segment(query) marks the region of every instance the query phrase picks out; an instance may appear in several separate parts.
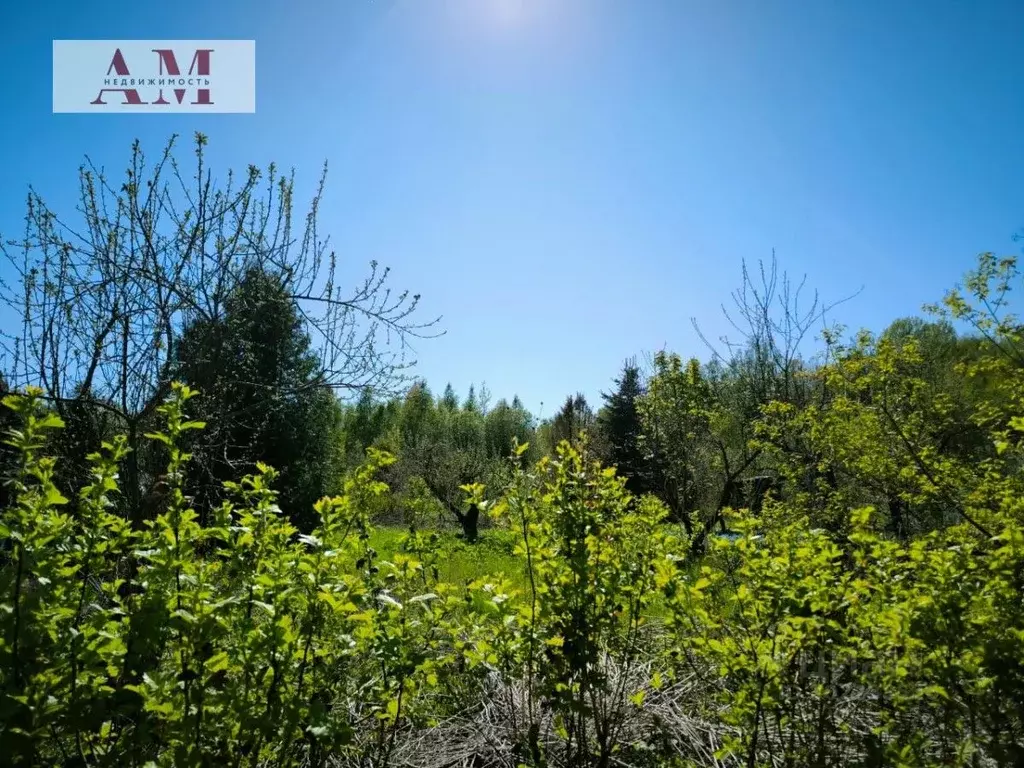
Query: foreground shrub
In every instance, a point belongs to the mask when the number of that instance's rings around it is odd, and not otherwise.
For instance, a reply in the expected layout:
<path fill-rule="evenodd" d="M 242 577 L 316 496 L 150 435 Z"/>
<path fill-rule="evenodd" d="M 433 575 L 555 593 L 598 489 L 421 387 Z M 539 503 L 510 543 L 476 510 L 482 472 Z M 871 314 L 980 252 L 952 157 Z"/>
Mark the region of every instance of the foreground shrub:
<path fill-rule="evenodd" d="M 560 738 L 555 763 L 609 765 L 622 745 L 624 723 L 643 701 L 632 670 L 643 661 L 647 612 L 655 595 L 654 566 L 662 551 L 663 538 L 658 527 L 667 510 L 652 497 L 640 501 L 625 491 L 625 481 L 589 458 L 586 447 L 576 448 L 563 441 L 553 457 L 544 457 L 531 472 L 521 472 L 490 512 L 517 533 L 517 553 L 525 560 L 529 591 L 499 637 L 505 680 L 524 680 L 525 710 L 518 747 L 520 760 L 542 764 L 547 760 L 540 746 L 543 722 Z"/>
<path fill-rule="evenodd" d="M 73 506 L 56 488 L 54 460 L 45 455 L 46 437 L 62 425 L 33 392 L 5 399 L 22 424 L 8 436 L 19 460 L 0 522 L 0 748 L 5 764 L 85 766 L 400 765 L 600 766 L 1008 766 L 1024 764 L 1024 504 L 1018 492 L 1024 423 L 1015 419 L 997 434 L 1000 450 L 971 496 L 968 522 L 905 541 L 889 540 L 871 508 L 853 509 L 841 535 L 818 528 L 797 508 L 772 503 L 760 514 L 734 513 L 735 539 L 715 538 L 710 554 L 695 563 L 687 534 L 674 539 L 660 502 L 627 494 L 622 480 L 567 442 L 496 493 L 468 485 L 466 502 L 488 510 L 514 544 L 523 572 L 454 586 L 437 579 L 444 551 L 437 534 L 411 530 L 386 560 L 371 548 L 369 520 L 387 486 L 374 479 L 391 457 L 375 452 L 346 480 L 342 494 L 316 502 L 316 527 L 302 535 L 278 509 L 272 467 L 225 485 L 229 497 L 202 526 L 186 495 L 185 433 L 203 427 L 183 415 L 192 391 L 179 385 L 161 409 L 166 430 L 150 435 L 169 455 L 164 506 L 144 527 L 132 528 L 113 503 L 127 442 L 119 437 L 88 457 L 92 477 Z"/>
<path fill-rule="evenodd" d="M 849 539 L 841 546 L 821 529 L 811 529 L 805 519 L 767 524 L 744 512 L 733 521 L 740 537 L 715 543 L 717 568 L 708 563 L 692 578 L 667 565 L 661 568 L 673 638 L 671 666 L 675 675 L 699 674 L 707 681 L 707 709 L 733 728 L 720 754 L 733 756 L 747 765 L 1019 765 L 1024 757 L 1024 591 L 1024 532 L 1008 514 L 992 540 L 981 540 L 970 526 L 958 526 L 903 545 L 880 537 L 872 509 L 854 511 Z"/>
<path fill-rule="evenodd" d="M 318 527 L 309 535 L 298 535 L 276 505 L 271 467 L 228 486 L 238 500 L 219 507 L 212 525 L 202 528 L 182 492 L 187 456 L 179 447 L 183 433 L 203 425 L 185 420 L 182 408 L 193 392 L 180 386 L 162 410 L 168 429 L 150 437 L 166 444 L 169 454 L 167 508 L 143 530 L 132 530 L 109 510 L 117 485 L 117 463 L 126 453 L 123 439 L 104 445 L 104 452 L 91 456 L 93 482 L 81 490 L 81 514 L 73 518 L 61 511 L 66 502 L 53 485 L 53 460 L 40 455 L 47 432 L 60 427 L 60 420 L 42 410 L 36 393 L 8 398 L 25 427 L 11 436 L 22 460 L 14 482 L 17 504 L 3 512 L 1 533 L 6 547 L 0 611 L 2 684 L 0 750 L 12 765 L 236 765 L 321 763 L 331 754 L 366 764 L 384 763 L 402 726 L 427 721 L 431 708 L 424 703 L 451 659 L 449 622 L 455 603 L 435 587 L 432 571 L 410 553 L 382 563 L 369 546 L 366 513 L 370 499 L 386 490 L 372 475 L 391 459 L 378 453 L 347 482 L 343 494 L 317 502 Z"/>

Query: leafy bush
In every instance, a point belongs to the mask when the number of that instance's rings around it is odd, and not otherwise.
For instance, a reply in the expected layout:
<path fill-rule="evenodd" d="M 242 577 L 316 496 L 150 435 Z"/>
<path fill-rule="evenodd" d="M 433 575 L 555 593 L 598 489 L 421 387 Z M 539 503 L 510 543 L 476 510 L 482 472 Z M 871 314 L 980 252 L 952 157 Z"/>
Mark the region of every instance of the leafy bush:
<path fill-rule="evenodd" d="M 169 453 L 167 508 L 143 530 L 134 530 L 109 510 L 126 444 L 119 438 L 91 457 L 93 482 L 81 490 L 81 514 L 75 519 L 61 511 L 66 502 L 53 485 L 54 461 L 41 455 L 46 433 L 60 426 L 59 418 L 42 410 L 36 392 L 7 398 L 25 424 L 10 440 L 23 458 L 15 480 L 16 505 L 4 511 L 1 533 L 7 548 L 2 584 L 2 750 L 11 764 L 142 765 L 212 765 L 321 763 L 330 754 L 376 763 L 385 761 L 400 727 L 429 719 L 428 699 L 443 669 L 452 662 L 449 624 L 455 603 L 435 587 L 432 571 L 412 554 L 396 554 L 393 562 L 380 562 L 368 544 L 368 500 L 386 490 L 372 475 L 391 459 L 378 453 L 346 483 L 343 494 L 317 502 L 318 527 L 309 535 L 299 535 L 277 508 L 271 467 L 228 486 L 238 500 L 220 505 L 210 526 L 200 526 L 182 491 L 187 454 L 178 447 L 185 432 L 203 425 L 185 420 L 182 407 L 194 392 L 179 385 L 161 410 L 168 428 L 150 437 L 166 445 Z"/>
<path fill-rule="evenodd" d="M 528 470 L 517 469 L 500 493 L 466 485 L 467 501 L 489 511 L 524 570 L 515 581 L 496 574 L 460 586 L 438 578 L 450 549 L 437 533 L 412 529 L 382 557 L 372 547 L 370 519 L 387 487 L 375 478 L 392 457 L 373 450 L 338 495 L 315 503 L 316 527 L 302 535 L 277 506 L 272 467 L 225 485 L 229 496 L 202 525 L 187 499 L 185 434 L 203 427 L 183 414 L 193 391 L 178 384 L 160 411 L 167 428 L 150 435 L 168 454 L 166 502 L 154 520 L 133 529 L 114 502 L 127 441 L 117 437 L 88 457 L 92 476 L 72 506 L 55 485 L 55 460 L 45 455 L 47 436 L 62 425 L 34 391 L 5 398 L 22 425 L 9 433 L 18 461 L 0 528 L 4 559 L 0 577 L 0 750 L 11 765 L 496 765 L 573 766 L 739 765 L 980 766 L 1024 763 L 1024 503 L 1019 488 L 1024 422 L 1010 417 L 988 433 L 999 444 L 964 494 L 962 523 L 912 538 L 892 539 L 870 506 L 852 510 L 839 530 L 816 527 L 813 507 L 771 502 L 758 514 L 732 512 L 733 538 L 714 538 L 707 557 L 693 559 L 692 534 L 662 524 L 667 510 L 658 500 L 630 496 L 623 480 L 591 459 L 586 442 L 563 444 Z"/>
<path fill-rule="evenodd" d="M 619 746 L 619 734 L 636 693 L 626 685 L 629 667 L 639 663 L 647 608 L 655 593 L 653 564 L 660 555 L 662 539 L 658 526 L 665 515 L 664 505 L 650 497 L 640 501 L 626 493 L 624 479 L 615 476 L 615 469 L 603 469 L 589 458 L 585 442 L 579 449 L 564 441 L 557 447 L 556 456 L 540 459 L 533 472 L 521 473 L 490 512 L 517 533 L 517 553 L 525 559 L 529 589 L 516 614 L 509 615 L 497 640 L 503 672 L 509 678 L 526 680 L 526 709 L 519 747 L 522 760 L 545 761 L 540 745 L 542 709 L 553 715 L 547 720 L 559 739 L 558 762 L 607 765 Z"/>
<path fill-rule="evenodd" d="M 985 542 L 966 523 L 903 545 L 880 536 L 870 507 L 852 513 L 849 539 L 841 547 L 822 529 L 811 529 L 806 518 L 766 525 L 743 512 L 733 522 L 741 537 L 715 540 L 715 564 L 705 564 L 696 576 L 681 575 L 671 564 L 662 564 L 660 579 L 667 595 L 672 636 L 670 667 L 675 676 L 696 672 L 707 680 L 707 711 L 733 728 L 722 750 L 749 765 L 886 765 L 901 766 L 1019 764 L 1024 755 L 1024 607 L 1021 600 L 1024 569 L 1024 529 L 1015 521 L 1021 502 L 1009 498 L 997 535 Z"/>

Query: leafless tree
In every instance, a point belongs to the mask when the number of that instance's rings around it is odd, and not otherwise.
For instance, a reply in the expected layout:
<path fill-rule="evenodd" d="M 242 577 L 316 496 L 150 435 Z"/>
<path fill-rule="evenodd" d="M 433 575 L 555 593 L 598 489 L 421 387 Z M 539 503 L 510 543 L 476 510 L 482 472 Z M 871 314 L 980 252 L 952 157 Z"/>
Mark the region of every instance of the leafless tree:
<path fill-rule="evenodd" d="M 224 185 L 217 182 L 204 157 L 207 137 L 196 133 L 191 170 L 187 171 L 176 155 L 176 137 L 171 138 L 157 161 L 150 164 L 136 140 L 124 180 L 116 182 L 87 158 L 79 170 L 79 202 L 74 220 L 54 213 L 35 190 L 29 191 L 23 238 L 0 241 L 0 249 L 14 271 L 17 283 L 0 285 L 0 301 L 21 316 L 20 331 L 4 332 L 1 347 L 12 388 L 36 384 L 64 417 L 87 405 L 91 413 L 107 413 L 137 449 L 146 423 L 170 390 L 166 373 L 184 329 L 195 322 L 221 319 L 228 294 L 253 267 L 280 276 L 320 354 L 321 375 L 315 385 L 356 392 L 368 386 L 383 393 L 399 387 L 410 364 L 410 340 L 436 334 L 436 320 L 418 323 L 414 316 L 420 297 L 389 288 L 389 270 L 371 261 L 367 276 L 353 288 L 343 285 L 339 259 L 319 230 L 318 215 L 327 169 L 325 164 L 308 212 L 298 221 L 294 209 L 294 173 L 283 175 L 272 163 L 265 172 L 251 165 L 243 176 L 228 172 Z M 140 500 L 139 465 L 133 457 L 126 468 L 129 502 Z"/>
<path fill-rule="evenodd" d="M 717 345 L 709 341 L 695 318 L 691 319 L 695 331 L 711 352 L 713 360 L 735 371 L 741 369 L 752 399 L 759 404 L 774 400 L 792 402 L 800 397 L 798 375 L 802 368 L 802 350 L 815 327 L 826 328 L 828 316 L 832 309 L 855 297 L 860 291 L 832 303 L 823 303 L 817 291 L 807 295 L 807 275 L 794 285 L 787 272 L 780 272 L 774 249 L 770 262 L 758 261 L 758 279 L 752 275 L 745 260 L 742 264 L 742 286 L 731 294 L 734 307 L 731 311 L 724 303 L 721 310 L 738 336 L 722 335 Z"/>
<path fill-rule="evenodd" d="M 695 552 L 703 550 L 707 533 L 719 522 L 721 511 L 736 495 L 739 481 L 759 460 L 760 450 L 751 446 L 754 423 L 764 405 L 776 401 L 803 405 L 813 390 L 808 377 L 802 375 L 808 369 L 803 353 L 814 327 L 828 330 L 828 316 L 832 309 L 856 296 L 859 291 L 832 303 L 824 303 L 816 292 L 806 295 L 807 276 L 794 285 L 786 272 L 780 272 L 774 250 L 770 262 L 758 261 L 758 277 L 753 276 L 745 261 L 742 265 L 743 285 L 732 293 L 733 309 L 722 305 L 722 312 L 738 336 L 722 335 L 719 346 L 709 341 L 695 318 L 691 320 L 695 331 L 711 352 L 713 368 L 721 373 L 719 397 L 729 401 L 729 411 L 741 417 L 732 421 L 734 433 L 719 441 L 723 477 L 719 499 L 692 546 Z"/>

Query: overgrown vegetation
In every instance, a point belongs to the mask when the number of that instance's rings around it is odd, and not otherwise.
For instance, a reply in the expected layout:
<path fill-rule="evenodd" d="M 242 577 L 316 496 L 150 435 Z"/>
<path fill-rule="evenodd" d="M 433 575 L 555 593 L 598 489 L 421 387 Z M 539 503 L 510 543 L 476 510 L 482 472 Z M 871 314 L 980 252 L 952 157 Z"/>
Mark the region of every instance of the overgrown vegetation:
<path fill-rule="evenodd" d="M 12 392 L 3 380 L 4 490 L 0 515 L 0 753 L 10 765 L 535 766 L 1013 766 L 1024 762 L 1024 333 L 1007 297 L 1020 278 L 1016 259 L 982 255 L 977 269 L 924 319 L 900 319 L 878 335 L 825 327 L 822 357 L 801 358 L 800 346 L 822 309 L 798 311 L 799 294 L 771 263 L 756 280 L 746 271 L 733 318 L 742 340 L 715 346 L 707 363 L 662 350 L 644 367 L 629 361 L 596 413 L 580 394 L 541 424 L 515 399 L 492 404 L 483 387 L 461 402 L 450 386 L 437 398 L 422 381 L 403 386 L 399 362 L 376 351 L 372 327 L 355 334 L 309 320 L 284 243 L 233 206 L 213 195 L 211 218 L 184 217 L 165 247 L 211 241 L 222 268 L 196 311 L 187 300 L 209 251 L 195 250 L 173 281 L 146 243 L 160 199 L 104 219 L 94 202 L 87 224 L 110 242 L 61 263 L 52 217 L 39 213 L 23 252 L 41 257 L 42 273 L 25 268 L 25 321 Z M 166 290 L 129 317 L 122 312 L 155 274 Z M 134 258 L 112 273 L 126 231 L 144 236 Z M 93 353 L 75 363 L 62 352 L 89 331 Z M 80 291 L 92 292 L 80 315 L 67 318 L 67 303 Z M 317 329 L 336 345 L 326 358 L 314 342 Z M 357 397 L 341 403 L 331 391 L 351 387 Z M 333 286 L 318 298 L 344 304 Z"/>

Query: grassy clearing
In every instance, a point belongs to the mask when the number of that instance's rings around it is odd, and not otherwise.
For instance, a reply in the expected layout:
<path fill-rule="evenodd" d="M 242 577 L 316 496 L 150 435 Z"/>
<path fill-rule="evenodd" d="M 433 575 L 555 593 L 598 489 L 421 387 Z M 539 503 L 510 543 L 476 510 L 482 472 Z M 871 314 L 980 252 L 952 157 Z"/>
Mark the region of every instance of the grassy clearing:
<path fill-rule="evenodd" d="M 515 536 L 507 531 L 491 529 L 482 531 L 480 539 L 476 544 L 469 544 L 452 532 L 440 532 L 442 554 L 439 564 L 439 576 L 442 581 L 455 584 L 465 584 L 484 577 L 502 575 L 520 590 L 527 589 L 527 579 L 524 560 L 514 554 Z M 371 534 L 371 545 L 383 559 L 388 560 L 399 548 L 402 537 L 407 533 L 407 529 L 399 527 L 378 527 Z"/>
<path fill-rule="evenodd" d="M 468 544 L 453 531 L 440 532 L 442 556 L 439 563 L 439 577 L 442 582 L 464 585 L 481 578 L 502 576 L 514 585 L 520 598 L 528 593 L 529 585 L 524 558 L 514 553 L 517 540 L 515 532 L 497 529 L 485 529 L 476 544 Z M 396 526 L 382 526 L 374 529 L 370 539 L 371 545 L 382 559 L 387 560 L 399 550 L 402 537 L 407 533 L 408 529 Z M 664 605 L 658 594 L 648 605 L 645 613 L 651 620 L 664 616 Z"/>

